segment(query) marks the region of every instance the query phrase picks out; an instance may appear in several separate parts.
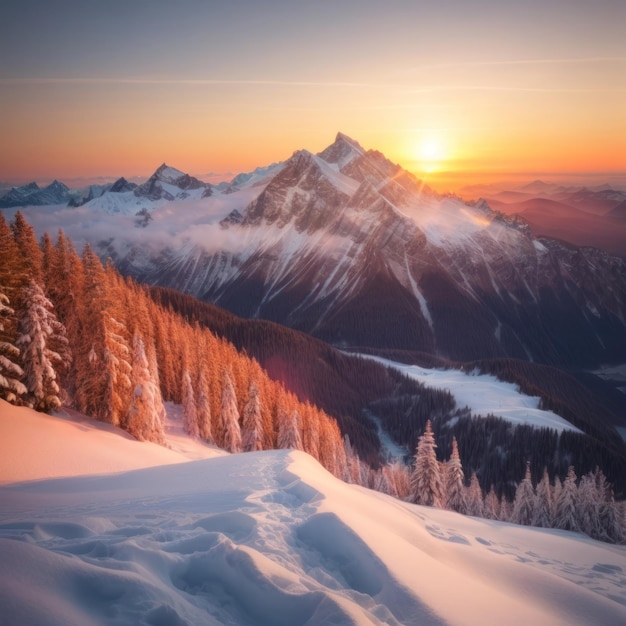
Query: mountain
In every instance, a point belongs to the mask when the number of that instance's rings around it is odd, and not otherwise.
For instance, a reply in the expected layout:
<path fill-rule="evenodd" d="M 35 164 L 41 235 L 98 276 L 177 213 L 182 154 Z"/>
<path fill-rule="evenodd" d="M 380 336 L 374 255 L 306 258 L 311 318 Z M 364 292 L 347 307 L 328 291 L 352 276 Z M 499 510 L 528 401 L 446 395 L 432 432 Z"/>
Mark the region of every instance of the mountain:
<path fill-rule="evenodd" d="M 586 188 L 582 188 L 574 191 L 567 190 L 561 193 L 555 193 L 554 198 L 575 207 L 588 212 L 603 215 L 609 212 L 621 203 L 626 201 L 626 192 L 615 190 L 610 188 L 606 189 L 594 190 Z"/>
<path fill-rule="evenodd" d="M 432 626 L 475 626 L 494 623 L 516 626 L 581 626 L 621 624 L 626 620 L 626 593 L 623 582 L 626 560 L 623 547 L 597 542 L 579 533 L 518 526 L 413 504 L 337 480 L 303 452 L 284 450 L 217 456 L 218 451 L 178 435 L 182 423 L 170 415 L 166 437 L 173 450 L 130 440 L 118 429 L 76 415 L 52 417 L 0 402 L 0 548 L 3 566 L 0 571 L 0 613 L 7 624 L 39 624 L 71 626 L 89 624 L 273 624 L 416 624 Z M 15 474 L 27 458 L 34 470 L 23 483 Z"/>
<path fill-rule="evenodd" d="M 135 183 L 131 183 L 124 178 L 125 177 L 121 177 L 115 181 L 110 187 L 109 191 L 113 193 L 121 193 L 129 191 L 132 191 L 138 187 Z"/>
<path fill-rule="evenodd" d="M 0 208 L 7 208 L 31 205 L 38 206 L 49 205 L 66 204 L 69 200 L 71 196 L 69 188 L 64 184 L 56 180 L 42 189 L 34 182 L 28 184 L 23 186 L 13 188 L 6 194 L 0 198 Z"/>
<path fill-rule="evenodd" d="M 612 209 L 607 215 L 608 218 L 622 222 L 626 222 L 626 200 L 625 200 Z"/>
<path fill-rule="evenodd" d="M 208 197 L 211 193 L 211 186 L 181 171 L 167 165 L 163 163 L 147 181 L 134 189 L 134 194 L 138 197 L 145 198 L 151 200 L 158 200 L 162 199 L 171 200 L 175 198 L 183 199 L 189 196 L 192 191 L 202 190 L 202 197 Z"/>
<path fill-rule="evenodd" d="M 263 180 L 206 198 L 205 211 L 187 215 L 187 236 L 166 244 L 134 244 L 124 247 L 121 233 L 100 252 L 114 257 L 120 269 L 147 283 L 178 288 L 246 317 L 264 318 L 302 330 L 337 345 L 417 350 L 459 360 L 507 356 L 549 363 L 576 365 L 626 360 L 626 268 L 623 261 L 597 249 L 580 248 L 550 239 L 536 239 L 524 221 L 495 212 L 484 202 L 467 203 L 457 197 L 437 195 L 414 176 L 373 150 L 367 150 L 340 132 L 334 143 L 317 155 L 301 149 Z M 204 224 L 219 222 L 219 231 Z M 195 220 L 197 233 L 190 232 Z"/>

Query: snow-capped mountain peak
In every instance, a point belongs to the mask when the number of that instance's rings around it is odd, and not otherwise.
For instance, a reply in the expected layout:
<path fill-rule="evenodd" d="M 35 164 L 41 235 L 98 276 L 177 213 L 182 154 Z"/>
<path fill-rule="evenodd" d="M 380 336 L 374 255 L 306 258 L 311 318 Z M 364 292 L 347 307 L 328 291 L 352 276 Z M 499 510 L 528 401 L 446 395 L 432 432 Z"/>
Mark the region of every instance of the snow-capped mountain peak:
<path fill-rule="evenodd" d="M 173 167 L 169 166 L 164 162 L 157 169 L 153 175 L 155 177 L 160 181 L 175 184 L 176 180 L 180 178 L 185 175 L 185 173 Z"/>
<path fill-rule="evenodd" d="M 204 190 L 203 195 L 210 195 L 210 185 L 199 180 L 175 168 L 163 163 L 145 183 L 134 190 L 135 195 L 139 197 L 144 197 L 151 200 L 157 200 L 161 199 L 172 200 L 175 198 L 183 199 L 189 196 L 189 192 L 195 190 Z"/>
<path fill-rule="evenodd" d="M 335 142 L 329 146 L 317 155 L 328 163 L 337 164 L 338 168 L 341 169 L 354 159 L 365 154 L 365 150 L 360 145 L 357 141 L 338 131 Z"/>

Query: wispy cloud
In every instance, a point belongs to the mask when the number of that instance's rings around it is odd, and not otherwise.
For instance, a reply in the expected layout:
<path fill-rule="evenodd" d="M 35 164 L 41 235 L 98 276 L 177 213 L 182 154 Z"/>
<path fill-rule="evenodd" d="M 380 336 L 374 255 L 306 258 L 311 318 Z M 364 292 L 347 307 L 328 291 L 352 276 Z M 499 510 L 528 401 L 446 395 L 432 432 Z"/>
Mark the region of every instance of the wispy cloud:
<path fill-rule="evenodd" d="M 339 88 L 392 89 L 407 94 L 426 94 L 440 92 L 466 91 L 572 93 L 583 93 L 602 92 L 613 93 L 626 92 L 626 87 L 544 87 L 500 85 L 444 84 L 423 85 L 415 87 L 409 83 L 376 83 L 341 81 L 307 81 L 243 79 L 207 79 L 161 78 L 102 78 L 80 77 L 71 78 L 65 77 L 26 77 L 22 78 L 0 78 L 0 85 L 97 85 L 116 85 L 211 86 L 227 86 L 288 87 Z M 483 65 L 569 62 L 566 60 L 552 60 L 485 62 L 469 62 L 468 65 Z M 402 107 L 406 105 L 383 105 L 379 108 Z"/>
<path fill-rule="evenodd" d="M 193 85 L 203 86 L 220 85 L 267 86 L 322 87 L 372 88 L 393 87 L 394 85 L 382 83 L 376 83 L 341 81 L 315 81 L 240 79 L 218 79 L 196 78 L 192 79 L 180 78 L 122 78 L 118 77 L 106 78 L 78 77 L 71 78 L 65 77 L 25 77 L 21 78 L 0 78 L 0 84 L 10 85 L 29 84 L 88 84 L 153 85 Z"/>
<path fill-rule="evenodd" d="M 522 59 L 500 60 L 464 61 L 426 65 L 414 68 L 415 70 L 424 69 L 436 69 L 458 67 L 518 66 L 531 65 L 578 65 L 616 63 L 621 64 L 626 63 L 626 57 L 612 56 L 598 56 L 596 57 L 557 58 Z"/>

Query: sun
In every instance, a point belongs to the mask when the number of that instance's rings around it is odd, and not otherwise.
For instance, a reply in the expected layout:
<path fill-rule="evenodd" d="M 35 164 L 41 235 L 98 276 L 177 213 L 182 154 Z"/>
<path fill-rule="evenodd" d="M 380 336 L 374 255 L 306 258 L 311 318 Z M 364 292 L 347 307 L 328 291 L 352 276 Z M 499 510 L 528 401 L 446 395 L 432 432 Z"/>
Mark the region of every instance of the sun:
<path fill-rule="evenodd" d="M 421 169 L 426 172 L 431 173 L 439 170 L 443 161 L 445 161 L 446 157 L 445 149 L 441 140 L 435 137 L 428 137 L 421 140 L 416 149 L 416 159 Z"/>

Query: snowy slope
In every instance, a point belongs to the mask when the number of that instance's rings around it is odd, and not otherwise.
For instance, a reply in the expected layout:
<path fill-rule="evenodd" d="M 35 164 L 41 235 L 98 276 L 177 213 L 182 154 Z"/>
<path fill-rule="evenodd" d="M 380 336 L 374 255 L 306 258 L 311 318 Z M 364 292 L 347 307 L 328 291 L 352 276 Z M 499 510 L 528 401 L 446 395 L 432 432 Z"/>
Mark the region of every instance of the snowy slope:
<path fill-rule="evenodd" d="M 168 464 L 185 462 L 192 459 L 224 455 L 223 451 L 194 440 L 184 435 L 180 426 L 179 407 L 166 403 L 168 415 L 173 417 L 166 424 L 169 448 L 150 443 L 140 443 L 127 433 L 115 427 L 94 420 L 74 411 L 64 410 L 54 417 L 21 407 L 16 407 L 0 399 L 0 484 L 29 480 L 117 472 Z"/>
<path fill-rule="evenodd" d="M 412 505 L 336 480 L 306 454 L 285 450 L 233 455 L 99 476 L 81 476 L 0 486 L 0 614 L 4 623 L 15 625 L 164 624 L 364 624 L 477 625 L 616 625 L 626 622 L 626 548 L 602 544 L 576 534 L 518 527 Z M 110 432 L 85 424 L 64 432 L 64 453 L 74 458 L 85 442 L 98 440 L 114 454 L 123 439 L 113 443 Z M 36 424 L 42 437 L 52 432 L 55 417 Z M 22 419 L 26 413 L 4 412 L 3 419 Z M 56 464 L 59 459 L 42 454 L 38 462 Z M 32 437 L 25 437 L 20 447 L 28 455 Z M 10 452 L 1 438 L 2 456 Z"/>
<path fill-rule="evenodd" d="M 465 372 L 454 369 L 431 369 L 413 365 L 408 365 L 369 355 L 360 355 L 364 358 L 369 358 L 394 369 L 432 388 L 447 390 L 452 394 L 459 408 L 468 407 L 474 415 L 495 415 L 516 425 L 524 424 L 542 428 L 550 428 L 559 432 L 566 430 L 582 432 L 563 418 L 551 411 L 538 408 L 540 398 L 523 394 L 515 384 L 502 381 L 492 375 Z"/>

